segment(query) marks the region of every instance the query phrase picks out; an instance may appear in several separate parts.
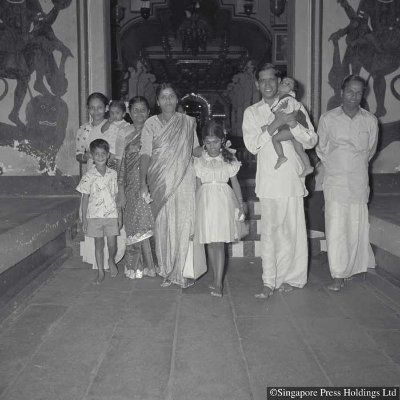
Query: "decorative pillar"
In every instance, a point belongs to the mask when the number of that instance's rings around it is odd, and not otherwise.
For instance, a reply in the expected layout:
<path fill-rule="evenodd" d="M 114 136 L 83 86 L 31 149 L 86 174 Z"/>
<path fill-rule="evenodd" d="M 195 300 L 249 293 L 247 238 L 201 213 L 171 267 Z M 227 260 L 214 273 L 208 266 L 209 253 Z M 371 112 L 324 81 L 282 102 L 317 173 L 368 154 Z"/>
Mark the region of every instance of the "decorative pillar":
<path fill-rule="evenodd" d="M 308 110 L 313 118 L 313 122 L 316 124 L 321 113 L 321 49 L 322 37 L 321 33 L 322 15 L 322 0 L 291 0 L 289 4 L 291 5 L 293 16 L 291 25 L 293 42 L 292 51 L 293 67 L 292 74 L 304 88 L 305 92 L 301 100 Z"/>
<path fill-rule="evenodd" d="M 112 99 L 123 99 L 128 94 L 123 92 L 127 92 L 127 85 L 124 85 L 124 79 L 127 71 L 124 67 L 122 59 L 121 40 L 120 30 L 121 31 L 120 21 L 124 18 L 125 8 L 119 5 L 117 0 L 112 0 L 111 5 L 111 41 L 113 45 L 111 48 L 112 70 L 112 81 L 113 85 L 112 90 Z"/>

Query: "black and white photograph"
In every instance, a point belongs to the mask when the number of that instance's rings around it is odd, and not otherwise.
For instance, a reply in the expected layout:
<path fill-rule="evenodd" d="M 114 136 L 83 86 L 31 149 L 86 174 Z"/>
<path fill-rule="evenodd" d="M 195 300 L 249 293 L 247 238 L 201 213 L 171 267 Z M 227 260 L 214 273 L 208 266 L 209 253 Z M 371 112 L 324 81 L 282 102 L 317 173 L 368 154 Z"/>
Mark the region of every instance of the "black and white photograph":
<path fill-rule="evenodd" d="M 0 0 L 0 400 L 133 400 L 400 399 L 400 0 Z"/>

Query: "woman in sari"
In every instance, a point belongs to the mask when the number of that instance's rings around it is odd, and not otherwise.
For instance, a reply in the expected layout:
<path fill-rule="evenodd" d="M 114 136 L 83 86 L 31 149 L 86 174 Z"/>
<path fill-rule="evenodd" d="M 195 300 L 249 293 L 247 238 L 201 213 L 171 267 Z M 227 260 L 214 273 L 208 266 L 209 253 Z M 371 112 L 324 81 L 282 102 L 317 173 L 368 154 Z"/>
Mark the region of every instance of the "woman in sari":
<path fill-rule="evenodd" d="M 178 100 L 177 93 L 171 84 L 165 83 L 159 86 L 156 91 L 157 103 L 161 111 L 159 115 L 152 116 L 146 121 L 142 130 L 142 142 L 140 166 L 141 194 L 144 198 L 148 198 L 150 193 L 153 216 L 155 221 L 154 230 L 158 268 L 157 272 L 164 278 L 162 286 L 166 287 L 172 283 L 177 284 L 184 288 L 194 283 L 183 276 L 183 270 L 188 252 L 190 239 L 194 232 L 195 196 L 196 181 L 192 158 L 194 152 L 200 157 L 201 151 L 196 134 L 196 124 L 194 118 L 176 111 Z"/>
<path fill-rule="evenodd" d="M 123 209 L 123 219 L 126 232 L 125 274 L 129 279 L 140 279 L 144 276 L 155 276 L 155 272 L 149 237 L 153 236 L 153 219 L 150 207 L 140 195 L 140 187 L 139 168 L 141 131 L 145 122 L 149 115 L 149 105 L 146 99 L 141 96 L 135 96 L 129 102 L 129 109 L 133 124 L 124 129 L 117 139 L 116 149 L 118 158 L 120 151 L 122 154 L 122 158 L 118 175 L 118 192 L 120 204 Z"/>

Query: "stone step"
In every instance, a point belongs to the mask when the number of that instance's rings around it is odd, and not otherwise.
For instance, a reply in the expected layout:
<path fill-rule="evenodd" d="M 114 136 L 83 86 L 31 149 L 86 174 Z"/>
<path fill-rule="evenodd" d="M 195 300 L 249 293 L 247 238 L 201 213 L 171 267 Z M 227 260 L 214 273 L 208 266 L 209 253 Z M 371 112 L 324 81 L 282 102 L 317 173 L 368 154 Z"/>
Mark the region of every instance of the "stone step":
<path fill-rule="evenodd" d="M 246 200 L 245 202 L 246 208 L 247 206 L 246 215 L 247 219 L 260 219 L 261 217 L 261 204 L 258 199 L 252 199 L 250 200 Z"/>
<path fill-rule="evenodd" d="M 248 235 L 238 242 L 228 244 L 228 253 L 229 257 L 261 257 L 261 250 L 260 235 Z M 308 241 L 309 253 L 311 257 L 319 254 L 322 252 L 326 252 L 326 240 L 324 236 L 324 233 L 316 231 L 308 231 Z"/>

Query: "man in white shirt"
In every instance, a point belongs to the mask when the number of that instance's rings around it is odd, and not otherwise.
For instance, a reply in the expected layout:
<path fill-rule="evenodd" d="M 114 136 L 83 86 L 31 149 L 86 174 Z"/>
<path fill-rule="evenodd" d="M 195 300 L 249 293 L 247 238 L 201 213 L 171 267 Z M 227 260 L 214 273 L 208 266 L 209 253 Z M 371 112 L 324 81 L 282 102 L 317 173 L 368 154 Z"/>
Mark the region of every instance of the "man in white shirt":
<path fill-rule="evenodd" d="M 318 140 L 306 111 L 302 105 L 301 110 L 306 116 L 308 129 L 296 122 L 296 112 L 288 114 L 279 111 L 274 114 L 271 110 L 279 100 L 277 91 L 280 80 L 277 76 L 277 72 L 272 64 L 265 64 L 256 73 L 256 85 L 262 96 L 262 100 L 246 109 L 244 113 L 243 126 L 243 136 L 246 147 L 250 152 L 257 155 L 256 192 L 261 204 L 261 250 L 263 273 L 263 291 L 255 296 L 261 298 L 268 298 L 276 288 L 287 292 L 296 287 L 301 288 L 306 284 L 308 259 L 307 240 L 303 201 L 303 197 L 308 194 L 304 182 L 304 178 L 300 177 L 303 167 L 291 141 L 282 142 L 285 155 L 289 160 L 278 169 L 274 168 L 277 158 L 271 138 L 281 126 L 287 124 L 296 140 L 302 144 L 304 148 L 313 148 Z"/>
<path fill-rule="evenodd" d="M 329 264 L 333 282 L 327 289 L 338 291 L 344 286 L 344 279 L 359 273 L 365 273 L 368 268 L 374 268 L 375 261 L 369 240 L 369 228 L 367 204 L 369 196 L 368 164 L 376 150 L 378 137 L 378 123 L 376 117 L 360 107 L 366 85 L 364 79 L 356 75 L 350 75 L 342 83 L 342 105 L 321 115 L 318 129 L 319 143 L 316 150 L 325 168 L 323 187 L 325 202 L 325 220 L 328 255 Z"/>

